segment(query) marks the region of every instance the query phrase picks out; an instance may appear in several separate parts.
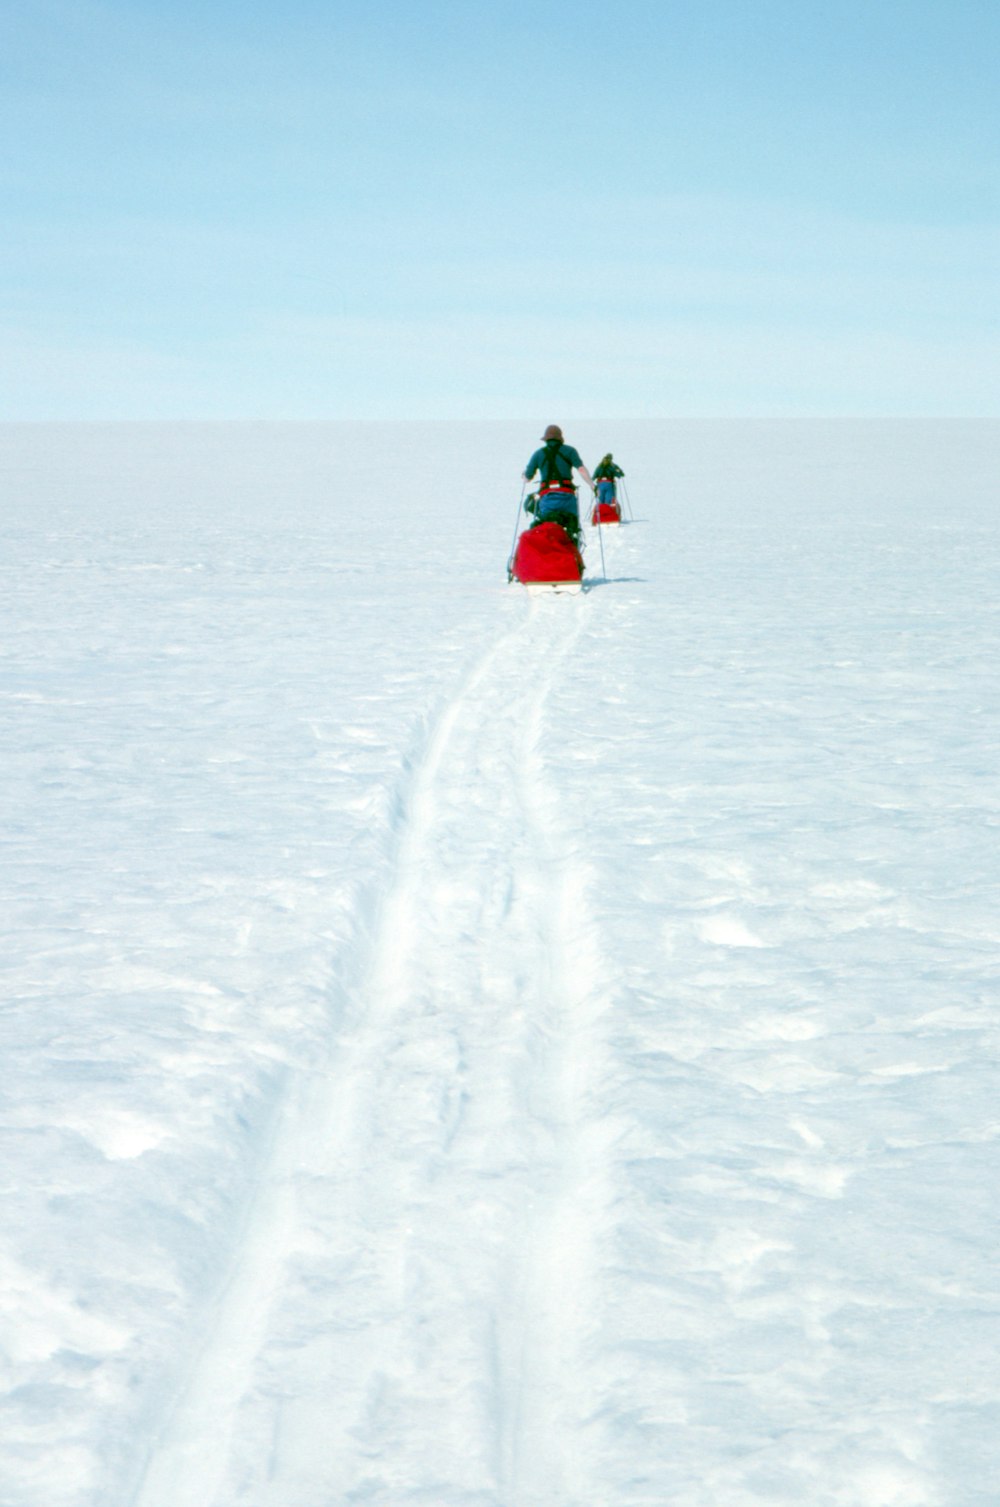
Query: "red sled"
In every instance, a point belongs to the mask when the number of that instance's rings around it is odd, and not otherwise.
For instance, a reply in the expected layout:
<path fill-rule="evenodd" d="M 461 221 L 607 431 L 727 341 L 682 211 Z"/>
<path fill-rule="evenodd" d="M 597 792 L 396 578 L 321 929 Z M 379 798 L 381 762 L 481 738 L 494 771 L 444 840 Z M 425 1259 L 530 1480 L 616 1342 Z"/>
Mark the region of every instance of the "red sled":
<path fill-rule="evenodd" d="M 592 525 L 613 525 L 621 523 L 621 509 L 618 502 L 599 501 L 595 503 L 592 511 L 591 520 Z"/>
<path fill-rule="evenodd" d="M 511 577 L 529 588 L 564 590 L 578 590 L 582 588 L 583 562 L 579 550 L 562 527 L 557 523 L 549 521 L 536 524 L 519 536 L 511 565 Z"/>

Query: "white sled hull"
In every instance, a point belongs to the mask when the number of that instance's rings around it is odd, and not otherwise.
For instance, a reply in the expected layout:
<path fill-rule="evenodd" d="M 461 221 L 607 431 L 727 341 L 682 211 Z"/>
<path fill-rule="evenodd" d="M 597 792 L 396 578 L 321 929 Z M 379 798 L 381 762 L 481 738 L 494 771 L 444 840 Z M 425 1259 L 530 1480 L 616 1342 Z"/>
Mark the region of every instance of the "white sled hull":
<path fill-rule="evenodd" d="M 552 594 L 580 594 L 583 588 L 583 582 L 579 580 L 568 580 L 566 581 L 540 582 L 536 581 L 521 583 L 526 591 L 533 596 Z"/>

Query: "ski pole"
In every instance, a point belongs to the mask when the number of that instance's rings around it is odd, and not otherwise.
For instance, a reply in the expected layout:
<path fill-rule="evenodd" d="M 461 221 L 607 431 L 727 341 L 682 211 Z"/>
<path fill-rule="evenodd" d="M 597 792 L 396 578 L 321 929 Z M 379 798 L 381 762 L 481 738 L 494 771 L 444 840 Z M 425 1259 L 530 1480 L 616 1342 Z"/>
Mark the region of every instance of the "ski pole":
<path fill-rule="evenodd" d="M 603 538 L 603 529 L 601 523 L 597 522 L 597 528 L 602 564 L 602 578 L 607 583 L 607 578 Z"/>
<path fill-rule="evenodd" d="M 633 522 L 635 521 L 624 477 L 620 478 L 623 493 L 628 511 L 629 520 Z"/>
<path fill-rule="evenodd" d="M 513 579 L 513 561 L 521 520 L 521 514 L 527 486 L 527 478 L 524 477 L 520 497 L 518 504 L 513 538 L 508 561 L 508 583 Z"/>

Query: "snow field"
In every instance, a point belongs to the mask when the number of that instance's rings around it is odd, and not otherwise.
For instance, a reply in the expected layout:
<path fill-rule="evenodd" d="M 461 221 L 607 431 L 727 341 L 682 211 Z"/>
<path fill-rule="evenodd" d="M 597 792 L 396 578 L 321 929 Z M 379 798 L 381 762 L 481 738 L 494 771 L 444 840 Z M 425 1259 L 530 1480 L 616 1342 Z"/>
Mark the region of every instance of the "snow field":
<path fill-rule="evenodd" d="M 986 582 L 996 577 L 995 534 L 934 527 L 902 543 L 895 526 L 859 532 L 810 527 L 808 560 L 797 530 L 785 542 L 736 526 L 702 572 L 699 547 L 674 557 L 664 594 L 669 658 L 621 594 L 615 596 L 617 685 L 605 689 L 601 715 L 603 768 L 618 768 L 619 789 L 605 795 L 591 757 L 577 759 L 571 789 L 590 796 L 588 839 L 592 862 L 619 877 L 607 900 L 605 945 L 623 993 L 613 1041 L 636 1154 L 619 1165 L 623 1216 L 617 1333 L 629 1346 L 613 1411 L 623 1421 L 621 1471 L 644 1459 L 649 1502 L 986 1502 L 992 1489 L 982 1450 L 995 1431 L 996 1396 L 985 1352 L 996 1340 L 996 1288 L 988 1266 L 997 1121 L 980 1091 L 996 1062 L 995 782 L 986 774 L 998 747 L 993 655 L 997 623 Z M 730 606 L 714 612 L 712 641 L 686 629 L 711 591 Z M 551 716 L 572 721 L 593 706 L 564 685 Z M 964 1447 L 979 1459 L 979 1472 L 959 1463 Z"/>
<path fill-rule="evenodd" d="M 5 1507 L 328 1507 L 335 1503 L 662 1507 L 983 1507 L 997 1496 L 997 1214 L 997 566 L 995 426 L 615 426 L 638 523 L 604 535 L 607 575 L 582 597 L 531 600 L 501 584 L 525 436 L 516 426 L 272 426 L 1 431 L 0 466 L 15 487 L 4 575 L 5 986 L 3 1407 L 0 1495 Z M 481 478 L 475 512 L 431 480 L 454 468 Z M 610 441 L 581 425 L 572 436 L 588 459 Z"/>

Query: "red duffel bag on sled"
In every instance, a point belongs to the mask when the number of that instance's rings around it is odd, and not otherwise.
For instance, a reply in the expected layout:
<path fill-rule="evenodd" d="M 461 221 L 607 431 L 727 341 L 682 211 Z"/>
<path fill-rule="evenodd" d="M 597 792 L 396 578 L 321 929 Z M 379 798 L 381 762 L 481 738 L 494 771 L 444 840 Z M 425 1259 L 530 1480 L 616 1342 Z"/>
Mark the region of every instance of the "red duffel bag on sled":
<path fill-rule="evenodd" d="M 599 501 L 594 504 L 590 521 L 594 525 L 612 525 L 621 523 L 621 508 L 617 501 Z"/>
<path fill-rule="evenodd" d="M 579 550 L 562 527 L 553 521 L 542 521 L 519 535 L 510 569 L 511 578 L 528 586 L 581 587 L 583 573 L 583 562 Z"/>

